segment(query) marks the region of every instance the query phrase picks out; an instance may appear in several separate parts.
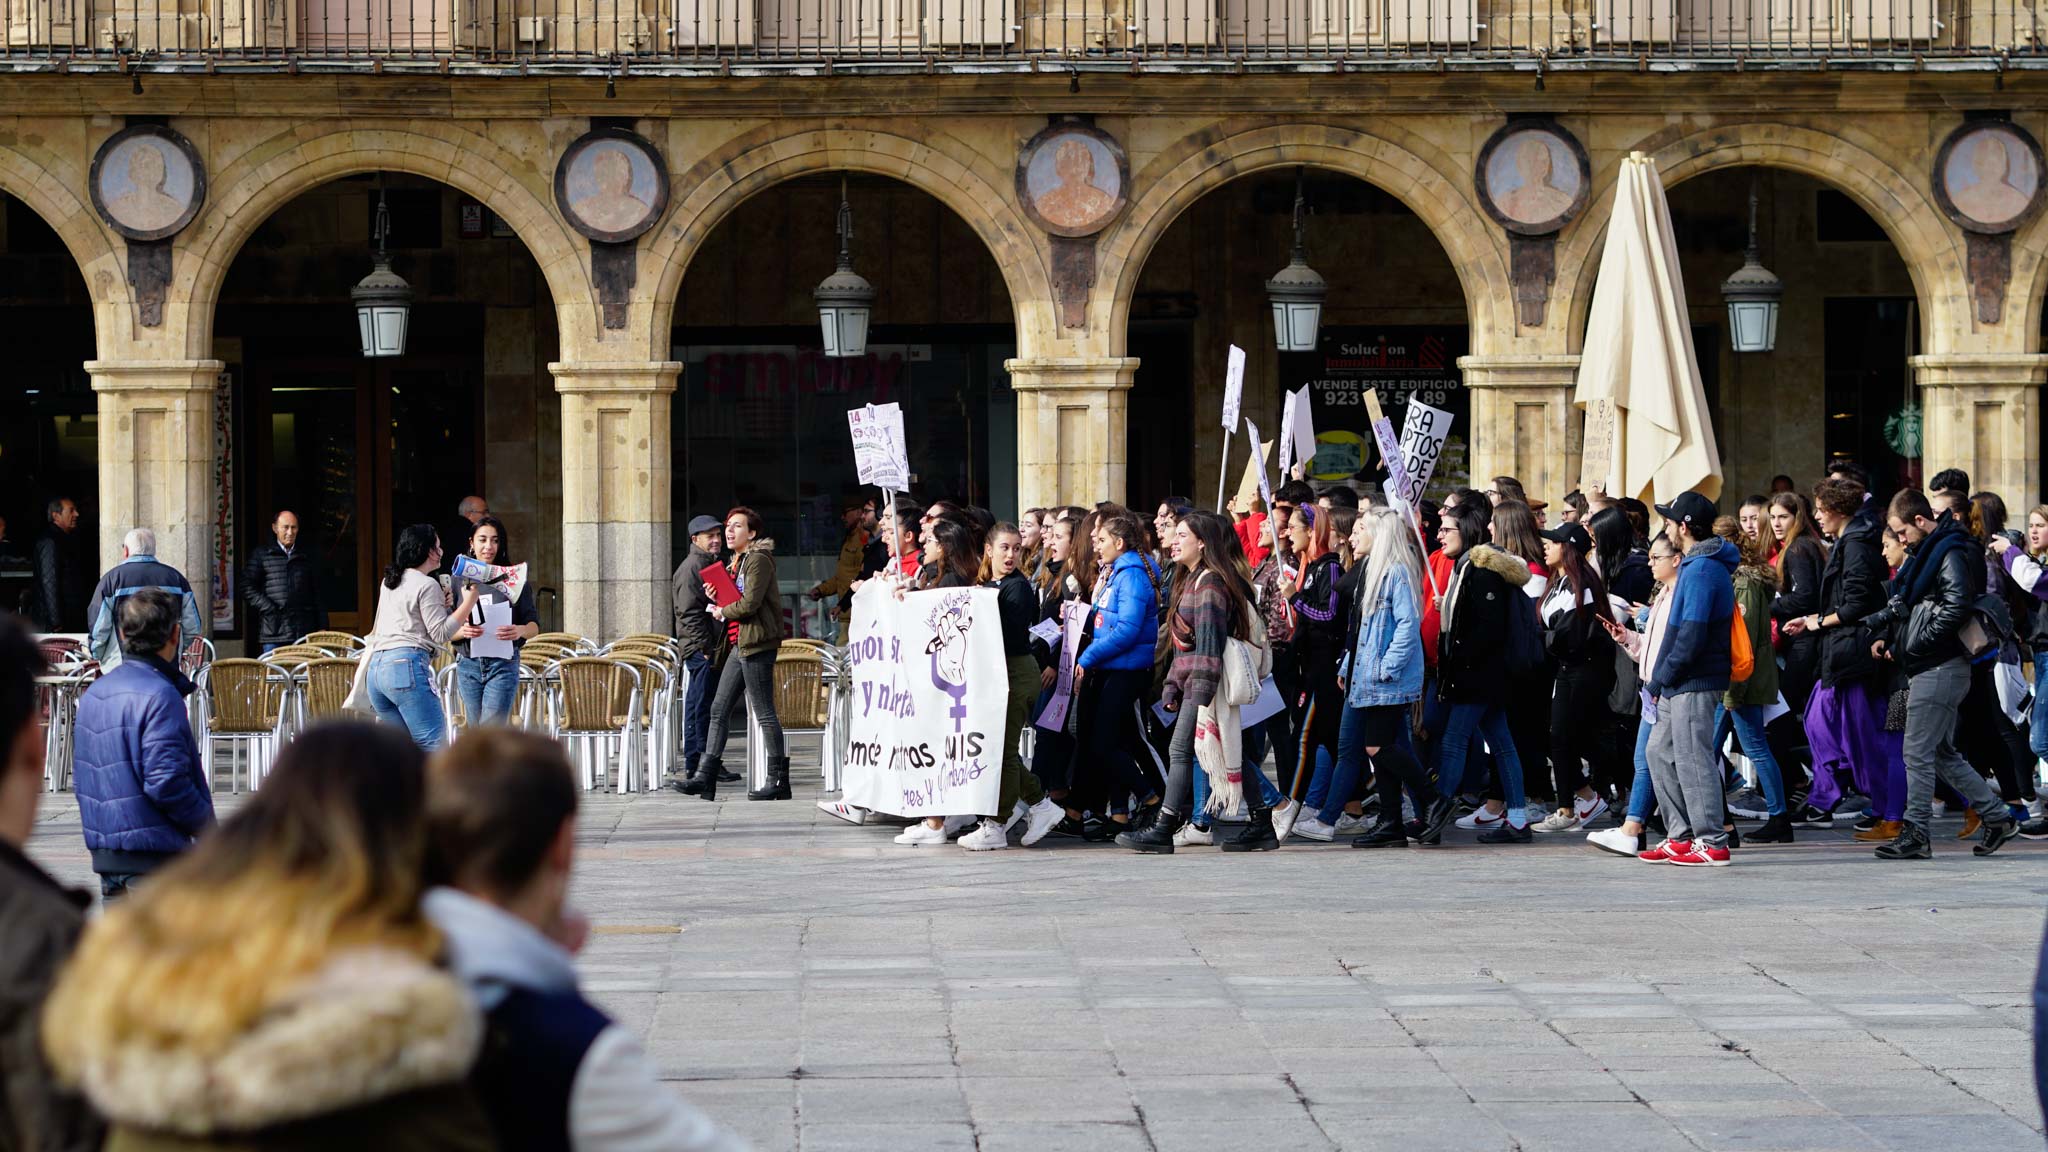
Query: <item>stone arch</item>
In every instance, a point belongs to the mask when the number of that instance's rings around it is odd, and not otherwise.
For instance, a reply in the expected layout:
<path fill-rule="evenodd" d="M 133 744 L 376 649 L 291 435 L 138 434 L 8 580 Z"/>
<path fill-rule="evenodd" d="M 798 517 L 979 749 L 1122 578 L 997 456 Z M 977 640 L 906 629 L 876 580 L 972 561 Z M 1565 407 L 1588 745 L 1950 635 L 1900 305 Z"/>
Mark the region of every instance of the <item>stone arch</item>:
<path fill-rule="evenodd" d="M 594 307 L 582 245 L 552 208 L 552 150 L 538 148 L 545 170 L 478 133 L 457 124 L 425 122 L 359 128 L 340 120 L 303 124 L 249 150 L 215 173 L 206 211 L 182 243 L 171 299 L 183 302 L 187 356 L 204 357 L 211 349 L 214 312 L 227 271 L 251 234 L 278 209 L 320 184 L 364 172 L 395 171 L 435 180 L 472 197 L 506 220 L 540 266 L 562 324 L 565 359 L 572 334 L 596 327 L 593 318 L 572 313 Z"/>
<path fill-rule="evenodd" d="M 2001 352 L 2042 353 L 2041 319 L 2044 308 L 2048 308 L 2048 211 L 2038 211 L 2033 219 L 2012 236 L 2010 279 L 2004 316 L 2000 327 L 2008 330 L 2007 337 L 1991 350 Z M 2039 136 L 2039 125 L 2030 125 Z"/>
<path fill-rule="evenodd" d="M 707 238 L 741 203 L 776 184 L 805 174 L 843 170 L 890 176 L 930 194 L 969 225 L 989 249 L 1003 275 L 1015 318 L 1019 357 L 1034 356 L 1039 332 L 1052 332 L 1053 294 L 1038 234 L 1016 210 L 1009 178 L 958 140 L 934 131 L 917 138 L 881 129 L 813 127 L 792 131 L 784 123 L 738 136 L 679 175 L 673 186 L 686 190 L 647 252 L 657 272 L 655 292 L 635 302 L 635 332 L 645 327 L 652 359 L 668 358 L 670 325 L 688 267 Z"/>
<path fill-rule="evenodd" d="M 1967 332 L 1973 328 L 1957 238 L 1926 189 L 1891 164 L 1848 137 L 1774 121 L 1752 121 L 1644 141 L 1637 149 L 1653 157 L 1666 190 L 1704 173 L 1727 167 L 1758 166 L 1798 171 L 1848 195 L 1881 225 L 1905 264 L 1921 306 L 1923 338 L 1938 332 Z M 1597 194 L 1577 228 L 1560 244 L 1552 312 L 1567 324 L 1563 342 L 1575 351 L 1581 344 L 1606 221 L 1610 215 L 1622 152 L 1595 172 Z"/>
<path fill-rule="evenodd" d="M 58 234 L 87 284 L 94 306 L 95 345 L 102 350 L 119 345 L 123 319 L 132 319 L 128 286 L 119 247 L 83 197 L 87 179 L 82 172 L 53 170 L 36 159 L 10 148 L 0 148 L 0 190 L 23 202 Z"/>
<path fill-rule="evenodd" d="M 1237 178 L 1270 169 L 1305 166 L 1357 176 L 1399 199 L 1427 224 L 1457 270 L 1465 297 L 1474 353 L 1488 351 L 1487 344 L 1513 334 L 1512 300 L 1502 238 L 1469 193 L 1469 174 L 1436 148 L 1403 132 L 1388 130 L 1385 136 L 1331 124 L 1269 123 L 1238 128 L 1222 125 L 1184 139 L 1132 177 L 1137 194 L 1114 231 L 1105 236 L 1097 256 L 1106 290 L 1097 294 L 1096 308 L 1107 307 L 1106 326 L 1112 355 L 1124 354 L 1130 307 L 1148 256 L 1175 219 L 1204 195 Z"/>

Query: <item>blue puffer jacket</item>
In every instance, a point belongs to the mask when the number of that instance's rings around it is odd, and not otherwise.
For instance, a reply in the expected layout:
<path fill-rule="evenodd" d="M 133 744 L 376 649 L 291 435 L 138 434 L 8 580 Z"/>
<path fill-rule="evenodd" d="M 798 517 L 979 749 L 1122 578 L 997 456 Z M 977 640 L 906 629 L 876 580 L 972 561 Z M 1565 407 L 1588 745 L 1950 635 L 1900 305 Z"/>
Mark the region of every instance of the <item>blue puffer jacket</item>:
<path fill-rule="evenodd" d="M 93 853 L 96 872 L 130 871 L 117 858 L 124 853 L 162 855 L 183 852 L 214 819 L 213 804 L 183 699 L 192 689 L 191 682 L 155 657 L 132 657 L 91 686 L 81 699 L 77 710 L 74 784 L 87 848 Z"/>
<path fill-rule="evenodd" d="M 1421 640 L 1421 612 L 1418 598 L 1405 566 L 1391 565 L 1385 578 L 1386 589 L 1381 607 L 1360 623 L 1349 667 L 1347 705 L 1354 708 L 1408 704 L 1422 698 L 1425 664 Z M 1360 589 L 1358 612 L 1362 613 L 1371 590 Z"/>
<path fill-rule="evenodd" d="M 1740 562 L 1740 551 L 1734 544 L 1717 536 L 1688 550 L 1683 560 L 1673 589 L 1666 636 L 1647 687 L 1653 698 L 1700 690 L 1723 694 L 1729 687 L 1732 668 L 1731 631 L 1735 609 L 1733 575 Z"/>
<path fill-rule="evenodd" d="M 1077 659 L 1080 667 L 1091 670 L 1151 670 L 1159 625 L 1158 603 L 1144 557 L 1128 550 L 1117 557 L 1100 601 L 1096 604 L 1092 641 Z"/>

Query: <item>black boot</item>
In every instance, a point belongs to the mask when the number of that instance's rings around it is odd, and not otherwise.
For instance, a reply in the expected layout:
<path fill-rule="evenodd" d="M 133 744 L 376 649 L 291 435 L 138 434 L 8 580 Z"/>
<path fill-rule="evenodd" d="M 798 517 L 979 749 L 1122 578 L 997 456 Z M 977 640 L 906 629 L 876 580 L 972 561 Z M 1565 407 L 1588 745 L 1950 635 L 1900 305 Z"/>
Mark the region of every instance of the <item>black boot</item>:
<path fill-rule="evenodd" d="M 1457 809 L 1457 801 L 1452 798 L 1440 798 L 1432 804 L 1422 823 L 1423 827 L 1416 839 L 1419 844 L 1430 847 L 1440 846 L 1444 830 L 1449 827 L 1455 818 Z"/>
<path fill-rule="evenodd" d="M 1373 848 L 1406 846 L 1407 832 L 1399 818 L 1388 819 L 1383 815 L 1374 828 L 1365 835 L 1353 839 L 1351 843 L 1354 848 Z"/>
<path fill-rule="evenodd" d="M 1220 851 L 1227 852 L 1271 851 L 1279 848 L 1279 841 L 1272 823 L 1271 809 L 1256 805 L 1255 799 L 1247 797 L 1247 823 L 1237 834 L 1219 843 Z"/>
<path fill-rule="evenodd" d="M 1747 839 L 1753 844 L 1794 843 L 1794 833 L 1789 812 L 1772 815 L 1763 826 L 1753 831 Z"/>
<path fill-rule="evenodd" d="M 1175 851 L 1173 838 L 1181 823 L 1179 815 L 1165 811 L 1162 806 L 1153 818 L 1142 826 L 1118 835 L 1115 840 L 1118 845 L 1137 852 L 1157 854 L 1171 854 Z"/>
<path fill-rule="evenodd" d="M 715 801 L 719 774 L 723 768 L 722 763 L 716 758 L 707 755 L 700 758 L 698 770 L 693 782 L 698 785 L 696 794 L 706 801 Z"/>
<path fill-rule="evenodd" d="M 704 791 L 706 775 L 705 764 L 712 765 L 714 776 L 718 765 L 716 758 L 700 755 L 687 769 L 685 777 L 680 781 L 670 781 L 669 786 L 676 791 L 689 795 L 698 795 Z"/>
<path fill-rule="evenodd" d="M 787 756 L 769 758 L 767 765 L 767 780 L 763 788 L 748 791 L 747 797 L 749 801 L 790 800 L 792 796 L 789 780 L 789 760 Z"/>
<path fill-rule="evenodd" d="M 1876 847 L 1874 854 L 1877 858 L 1889 860 L 1920 859 L 1932 859 L 1931 844 L 1925 828 L 1909 822 L 1903 824 L 1900 834 L 1893 842 Z"/>

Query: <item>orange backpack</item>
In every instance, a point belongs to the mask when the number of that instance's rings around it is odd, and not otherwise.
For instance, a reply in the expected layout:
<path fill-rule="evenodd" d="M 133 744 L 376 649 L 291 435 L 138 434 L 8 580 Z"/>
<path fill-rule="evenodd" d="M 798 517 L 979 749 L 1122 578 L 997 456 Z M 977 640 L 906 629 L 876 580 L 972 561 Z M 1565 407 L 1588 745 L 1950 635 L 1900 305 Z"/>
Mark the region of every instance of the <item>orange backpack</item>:
<path fill-rule="evenodd" d="M 1730 679 L 1732 683 L 1745 682 L 1754 672 L 1754 655 L 1744 612 L 1738 602 L 1731 624 L 1731 668 Z"/>

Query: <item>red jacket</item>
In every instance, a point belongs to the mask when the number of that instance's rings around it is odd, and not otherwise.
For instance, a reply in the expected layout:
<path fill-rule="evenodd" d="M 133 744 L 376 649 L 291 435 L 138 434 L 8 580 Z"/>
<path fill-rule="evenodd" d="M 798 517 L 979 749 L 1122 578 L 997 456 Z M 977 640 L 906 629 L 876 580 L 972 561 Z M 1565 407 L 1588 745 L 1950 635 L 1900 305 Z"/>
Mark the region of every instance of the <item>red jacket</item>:
<path fill-rule="evenodd" d="M 1427 666 L 1434 670 L 1438 657 L 1438 639 L 1441 627 L 1441 615 L 1435 599 L 1448 588 L 1455 562 L 1439 549 L 1429 553 L 1427 564 L 1429 576 L 1425 583 L 1433 579 L 1435 588 L 1426 587 L 1420 591 L 1424 605 L 1421 623 L 1422 643 Z"/>

